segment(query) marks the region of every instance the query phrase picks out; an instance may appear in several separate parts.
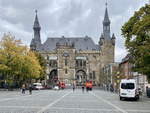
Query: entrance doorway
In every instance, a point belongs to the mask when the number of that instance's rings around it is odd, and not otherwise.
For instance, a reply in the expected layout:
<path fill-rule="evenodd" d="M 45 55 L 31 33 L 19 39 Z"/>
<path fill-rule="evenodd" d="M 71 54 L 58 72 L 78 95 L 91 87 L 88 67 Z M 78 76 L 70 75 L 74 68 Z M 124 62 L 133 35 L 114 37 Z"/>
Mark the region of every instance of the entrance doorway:
<path fill-rule="evenodd" d="M 78 70 L 76 73 L 75 78 L 76 76 L 76 81 L 77 85 L 81 85 L 86 82 L 87 78 L 86 72 L 83 70 Z"/>
<path fill-rule="evenodd" d="M 57 69 L 55 69 L 51 71 L 49 75 L 49 84 L 55 85 L 57 83 L 58 79 L 58 73 Z"/>

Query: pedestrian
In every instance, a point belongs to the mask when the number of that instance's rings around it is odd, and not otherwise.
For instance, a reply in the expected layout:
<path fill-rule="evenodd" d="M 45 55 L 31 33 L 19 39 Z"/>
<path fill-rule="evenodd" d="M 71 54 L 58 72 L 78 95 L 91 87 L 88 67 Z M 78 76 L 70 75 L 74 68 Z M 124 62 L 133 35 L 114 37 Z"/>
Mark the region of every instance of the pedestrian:
<path fill-rule="evenodd" d="M 109 91 L 109 85 L 107 83 L 106 86 L 107 91 Z"/>
<path fill-rule="evenodd" d="M 29 93 L 31 96 L 32 92 L 32 85 L 30 83 L 29 88 Z"/>
<path fill-rule="evenodd" d="M 75 84 L 73 82 L 73 93 L 75 90 Z"/>
<path fill-rule="evenodd" d="M 113 92 L 114 91 L 113 84 L 110 84 L 110 91 Z"/>
<path fill-rule="evenodd" d="M 85 87 L 83 82 L 82 87 L 82 91 L 84 94 L 84 87 Z"/>
<path fill-rule="evenodd" d="M 148 97 L 148 86 L 146 86 L 146 94 Z"/>
<path fill-rule="evenodd" d="M 23 84 L 22 87 L 22 94 L 25 94 L 25 84 Z"/>

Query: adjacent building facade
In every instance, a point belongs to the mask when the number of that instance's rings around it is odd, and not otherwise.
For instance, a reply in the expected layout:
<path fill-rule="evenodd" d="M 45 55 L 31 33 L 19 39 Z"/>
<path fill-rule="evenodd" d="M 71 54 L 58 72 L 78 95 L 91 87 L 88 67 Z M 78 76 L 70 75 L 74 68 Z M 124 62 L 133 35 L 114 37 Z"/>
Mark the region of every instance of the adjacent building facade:
<path fill-rule="evenodd" d="M 135 79 L 138 86 L 140 88 L 144 91 L 146 91 L 146 86 L 149 86 L 150 84 L 148 84 L 148 81 L 146 75 L 140 74 L 142 73 L 134 72 L 133 70 L 134 64 L 130 63 L 129 61 L 131 57 L 132 56 L 128 55 L 124 57 L 119 65 L 119 75 L 120 79 L 127 78 L 125 79 L 132 78 L 130 79 Z"/>
<path fill-rule="evenodd" d="M 64 37 L 66 36 L 58 37 L 48 37 L 46 41 L 42 44 L 41 41 L 40 31 L 41 29 L 38 18 L 37 13 L 36 11 L 36 14 L 33 28 L 34 32 L 34 37 L 31 42 L 30 46 L 31 50 L 36 51 L 42 54 L 47 61 L 47 68 L 46 73 L 47 71 L 46 80 L 47 78 L 47 83 L 56 83 L 58 80 L 67 83 L 71 83 L 75 80 L 77 84 L 81 84 L 86 81 L 89 80 L 94 81 L 92 82 L 96 85 L 100 83 L 100 74 L 101 74 L 100 70 L 106 65 L 114 62 L 115 37 L 114 33 L 111 37 L 110 28 L 110 22 L 108 14 L 107 7 L 106 6 L 105 13 L 103 23 L 103 31 L 101 35 L 97 44 L 95 44 L 91 37 L 86 36 L 84 37 Z"/>

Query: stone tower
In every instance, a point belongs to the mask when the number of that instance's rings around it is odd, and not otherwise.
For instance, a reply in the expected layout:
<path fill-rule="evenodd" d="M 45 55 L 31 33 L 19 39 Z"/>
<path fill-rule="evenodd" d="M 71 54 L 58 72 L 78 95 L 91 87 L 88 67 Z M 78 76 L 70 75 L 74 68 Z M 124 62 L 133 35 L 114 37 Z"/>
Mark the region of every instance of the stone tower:
<path fill-rule="evenodd" d="M 41 28 L 39 22 L 37 14 L 37 10 L 35 11 L 36 13 L 35 19 L 33 27 L 34 33 L 34 37 L 31 42 L 30 46 L 31 50 L 35 50 L 38 51 L 39 47 L 40 49 L 41 43 L 40 32 Z"/>
<path fill-rule="evenodd" d="M 111 23 L 108 15 L 107 4 L 106 2 L 106 7 L 104 16 L 103 25 L 103 33 L 101 35 L 99 43 L 101 50 L 101 58 L 102 68 L 105 64 L 106 65 L 110 63 L 113 63 L 114 62 L 114 58 L 115 44 L 115 37 L 114 33 L 111 37 L 110 33 L 111 35 L 110 30 L 110 23 Z"/>

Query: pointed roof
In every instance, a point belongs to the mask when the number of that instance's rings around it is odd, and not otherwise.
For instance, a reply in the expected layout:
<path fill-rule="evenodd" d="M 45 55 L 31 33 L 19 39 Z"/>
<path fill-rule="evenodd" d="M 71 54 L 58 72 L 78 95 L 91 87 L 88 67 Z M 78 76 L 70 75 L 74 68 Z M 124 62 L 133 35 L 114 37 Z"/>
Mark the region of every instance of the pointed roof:
<path fill-rule="evenodd" d="M 37 13 L 37 9 L 35 12 L 36 14 L 34 23 L 33 28 L 39 28 L 40 29 L 41 28 L 39 23 Z"/>
<path fill-rule="evenodd" d="M 116 39 L 115 35 L 114 34 L 113 32 L 112 39 Z"/>
<path fill-rule="evenodd" d="M 110 20 L 109 19 L 107 7 L 107 2 L 106 5 L 105 13 L 104 17 L 103 24 L 110 24 Z"/>

